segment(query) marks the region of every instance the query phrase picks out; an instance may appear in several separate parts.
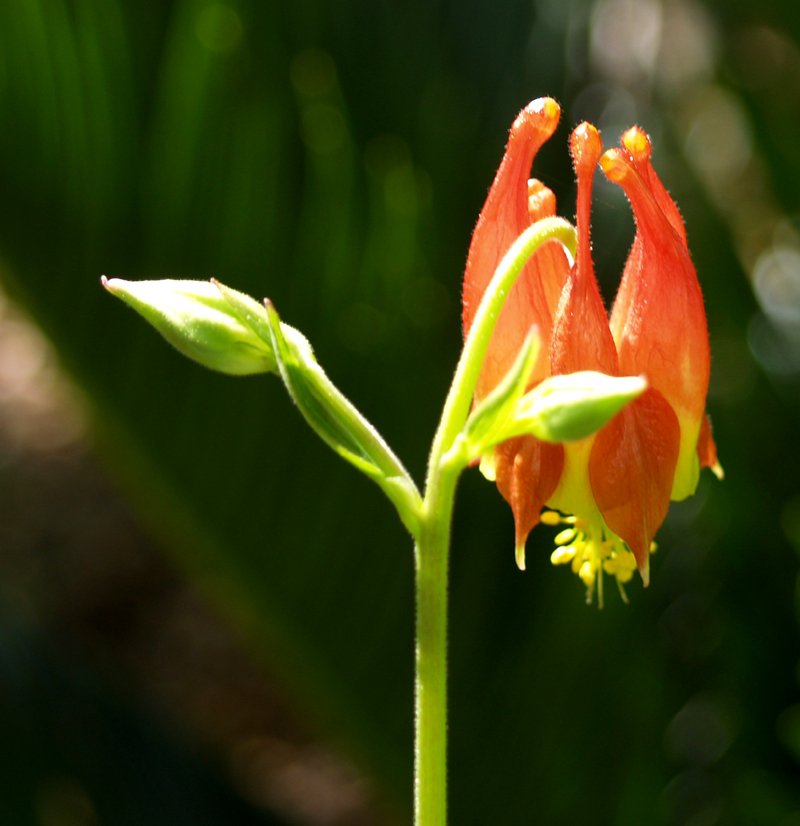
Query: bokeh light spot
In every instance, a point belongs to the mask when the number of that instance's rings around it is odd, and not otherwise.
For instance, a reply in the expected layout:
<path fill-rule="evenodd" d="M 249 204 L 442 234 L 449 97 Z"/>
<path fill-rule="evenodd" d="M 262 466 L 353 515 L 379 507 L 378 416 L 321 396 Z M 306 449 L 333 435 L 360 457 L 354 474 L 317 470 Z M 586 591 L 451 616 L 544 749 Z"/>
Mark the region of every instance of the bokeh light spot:
<path fill-rule="evenodd" d="M 319 49 L 307 49 L 298 54 L 291 63 L 290 73 L 292 82 L 297 92 L 307 97 L 319 97 L 328 94 L 334 90 L 337 81 L 336 68 L 333 60 L 327 52 Z"/>
<path fill-rule="evenodd" d="M 326 155 L 334 153 L 344 145 L 347 131 L 346 123 L 343 115 L 337 107 L 326 103 L 316 103 L 308 106 L 303 112 L 301 122 L 301 135 L 304 142 L 311 151 L 320 155 Z"/>
<path fill-rule="evenodd" d="M 235 10 L 226 5 L 219 3 L 212 3 L 204 8 L 197 17 L 196 32 L 199 41 L 202 46 L 212 52 L 221 53 L 233 51 L 241 43 L 243 32 L 241 18 Z"/>
<path fill-rule="evenodd" d="M 343 346 L 353 352 L 365 354 L 380 348 L 386 341 L 388 332 L 386 319 L 382 313 L 370 305 L 362 302 L 357 302 L 344 309 L 338 318 L 337 329 L 339 339 Z"/>
<path fill-rule="evenodd" d="M 659 0 L 603 0 L 595 6 L 591 27 L 591 56 L 593 61 L 602 72 L 622 83 L 629 83 L 641 75 L 650 75 L 658 55 L 662 24 L 662 9 Z"/>
<path fill-rule="evenodd" d="M 749 121 L 741 103 L 736 97 L 719 86 L 709 87 L 700 97 L 699 104 L 685 141 L 687 156 L 707 182 L 713 187 L 739 175 L 749 162 L 753 151 L 753 144 Z"/>
<path fill-rule="evenodd" d="M 432 278 L 421 277 L 413 279 L 406 285 L 403 297 L 403 308 L 410 322 L 415 326 L 421 329 L 431 329 L 442 323 L 448 315 L 451 305 L 451 298 L 445 287 L 438 281 Z"/>
<path fill-rule="evenodd" d="M 42 783 L 37 790 L 35 798 L 35 807 L 40 826 L 94 826 L 98 821 L 94 804 L 84 788 L 75 778 L 64 776 L 54 776 Z"/>

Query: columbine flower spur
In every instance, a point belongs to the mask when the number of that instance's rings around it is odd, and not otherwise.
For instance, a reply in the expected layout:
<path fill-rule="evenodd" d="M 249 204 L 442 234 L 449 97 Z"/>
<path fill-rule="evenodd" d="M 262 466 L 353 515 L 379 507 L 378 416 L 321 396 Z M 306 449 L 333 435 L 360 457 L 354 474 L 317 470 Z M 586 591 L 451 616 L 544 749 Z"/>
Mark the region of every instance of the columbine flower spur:
<path fill-rule="evenodd" d="M 654 537 L 671 503 L 694 493 L 702 466 L 722 476 L 705 408 L 710 362 L 708 335 L 702 295 L 688 249 L 681 215 L 650 164 L 651 145 L 645 133 L 635 126 L 622 135 L 622 146 L 603 153 L 599 131 L 585 122 L 571 133 L 570 148 L 577 177 L 577 252 L 572 265 L 561 245 L 550 242 L 537 251 L 522 271 L 500 314 L 476 385 L 475 402 L 483 400 L 509 371 L 533 324 L 537 326 L 541 344 L 529 388 L 549 377 L 589 370 L 613 376 L 645 375 L 649 388 L 593 436 L 561 444 L 543 442 L 530 434 L 507 440 L 482 459 L 481 467 L 512 507 L 515 521 L 517 563 L 524 569 L 526 536 L 539 522 L 564 525 L 551 558 L 554 564 L 569 563 L 587 587 L 588 601 L 597 589 L 601 605 L 603 572 L 615 576 L 621 592 L 637 567 L 646 586 L 649 580 L 649 559 Z M 534 222 L 555 214 L 555 195 L 538 180 L 528 178 L 537 151 L 556 129 L 561 111 L 554 99 L 537 99 L 522 110 L 512 126 L 506 151 L 475 229 L 470 247 L 463 289 L 463 320 L 465 336 L 497 265 L 517 237 Z M 631 203 L 636 223 L 636 235 L 609 319 L 594 276 L 590 239 L 590 212 L 593 175 L 598 162 L 609 180 L 622 186 Z"/>

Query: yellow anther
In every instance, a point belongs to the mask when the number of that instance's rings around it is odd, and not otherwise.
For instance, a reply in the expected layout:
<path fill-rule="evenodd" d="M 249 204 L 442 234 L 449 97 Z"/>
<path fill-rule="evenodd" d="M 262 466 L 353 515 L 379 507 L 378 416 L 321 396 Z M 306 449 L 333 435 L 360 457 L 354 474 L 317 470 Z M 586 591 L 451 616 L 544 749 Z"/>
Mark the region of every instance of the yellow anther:
<path fill-rule="evenodd" d="M 588 589 L 594 584 L 596 572 L 595 567 L 590 560 L 586 560 L 580 568 L 579 576 Z"/>
<path fill-rule="evenodd" d="M 554 550 L 551 556 L 551 563 L 555 565 L 565 564 L 571 561 L 575 555 L 575 548 L 571 545 L 566 547 L 560 547 Z"/>
<path fill-rule="evenodd" d="M 617 574 L 619 569 L 619 560 L 615 557 L 608 559 L 604 560 L 603 565 L 603 570 L 607 573 L 611 575 Z"/>
<path fill-rule="evenodd" d="M 555 537 L 556 548 L 551 555 L 551 562 L 556 565 L 570 564 L 571 570 L 580 577 L 587 590 L 587 602 L 592 602 L 596 597 L 599 607 L 603 605 L 603 578 L 605 574 L 615 577 L 623 601 L 628 602 L 623 585 L 632 579 L 637 568 L 636 559 L 623 540 L 607 527 L 601 519 L 590 520 L 572 515 L 562 515 L 554 511 L 545 511 L 541 516 L 541 521 L 549 525 L 561 524 L 570 526 L 563 529 Z M 654 542 L 649 549 L 652 554 L 656 546 Z"/>
<path fill-rule="evenodd" d="M 543 511 L 540 516 L 540 522 L 545 525 L 555 526 L 561 524 L 563 520 L 562 516 L 557 511 Z"/>
<path fill-rule="evenodd" d="M 554 540 L 556 545 L 565 545 L 570 542 L 575 538 L 576 533 L 574 529 L 569 528 L 564 530 L 557 534 Z"/>
<path fill-rule="evenodd" d="M 600 554 L 604 557 L 611 557 L 614 550 L 616 544 L 613 539 L 608 539 L 601 543 L 599 550 Z"/>
<path fill-rule="evenodd" d="M 657 542 L 653 541 L 651 541 L 649 549 L 649 553 L 652 554 L 656 552 L 658 548 Z"/>

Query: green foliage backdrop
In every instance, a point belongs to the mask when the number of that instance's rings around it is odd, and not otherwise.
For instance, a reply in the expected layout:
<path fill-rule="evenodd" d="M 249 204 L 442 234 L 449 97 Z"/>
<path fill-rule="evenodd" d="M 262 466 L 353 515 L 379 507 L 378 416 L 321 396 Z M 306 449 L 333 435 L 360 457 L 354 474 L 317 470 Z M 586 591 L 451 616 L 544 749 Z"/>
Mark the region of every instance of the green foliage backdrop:
<path fill-rule="evenodd" d="M 514 568 L 512 518 L 496 490 L 471 471 L 460 486 L 452 552 L 450 800 L 453 824 L 799 823 L 797 661 L 795 520 L 800 452 L 797 371 L 768 369 L 754 358 L 748 333 L 758 312 L 736 226 L 693 161 L 682 122 L 693 87 L 666 95 L 646 79 L 605 78 L 591 58 L 599 17 L 612 3 L 370 2 L 363 0 L 210 3 L 202 0 L 20 0 L 0 5 L 0 251 L 3 283 L 34 314 L 92 400 L 98 448 L 157 536 L 292 690 L 314 726 L 344 746 L 374 779 L 385 806 L 408 819 L 411 801 L 413 608 L 411 542 L 380 493 L 308 432 L 275 377 L 232 380 L 183 361 L 132 313 L 99 289 L 99 277 L 218 279 L 236 289 L 273 300 L 283 319 L 305 332 L 330 376 L 377 426 L 418 480 L 460 346 L 460 280 L 471 232 L 515 114 L 531 98 L 548 93 L 563 103 L 563 124 L 537 160 L 534 172 L 557 192 L 561 215 L 572 216 L 574 193 L 565 137 L 578 118 L 606 115 L 606 145 L 619 137 L 606 104 L 618 100 L 655 138 L 655 164 L 681 206 L 707 304 L 714 360 L 710 405 L 726 481 L 703 478 L 697 497 L 674 508 L 661 533 L 649 591 L 633 585 L 628 608 L 612 597 L 603 611 L 585 607 L 580 582 L 548 562 L 551 534 L 542 527 L 529 540 L 527 573 Z M 764 91 L 741 66 L 742 47 L 769 30 L 796 55 L 800 21 L 792 3 L 711 3 L 686 6 L 712 30 L 716 61 L 702 83 L 716 82 L 752 126 L 752 148 L 774 193 L 773 207 L 790 216 L 799 208 L 798 112 L 788 80 Z M 598 184 L 593 233 L 598 274 L 610 298 L 634 232 L 625 199 Z M 176 822 L 156 811 L 146 823 Z"/>

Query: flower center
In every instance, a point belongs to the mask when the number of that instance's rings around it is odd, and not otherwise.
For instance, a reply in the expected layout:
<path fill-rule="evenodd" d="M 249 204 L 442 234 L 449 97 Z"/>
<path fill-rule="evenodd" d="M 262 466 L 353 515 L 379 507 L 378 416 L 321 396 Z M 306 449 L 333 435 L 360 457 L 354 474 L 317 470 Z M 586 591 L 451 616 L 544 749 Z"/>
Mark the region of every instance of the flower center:
<path fill-rule="evenodd" d="M 587 589 L 587 603 L 591 603 L 596 590 L 598 597 L 598 607 L 603 608 L 603 573 L 609 574 L 615 577 L 623 602 L 628 602 L 623 585 L 630 581 L 637 568 L 635 557 L 623 540 L 607 527 L 601 517 L 590 520 L 572 515 L 564 516 L 556 511 L 543 511 L 540 518 L 542 523 L 553 526 L 560 525 L 567 526 L 555 536 L 556 547 L 551 556 L 551 561 L 554 565 L 571 564 L 572 571 L 580 577 Z M 651 542 L 650 553 L 656 552 L 656 544 Z"/>

